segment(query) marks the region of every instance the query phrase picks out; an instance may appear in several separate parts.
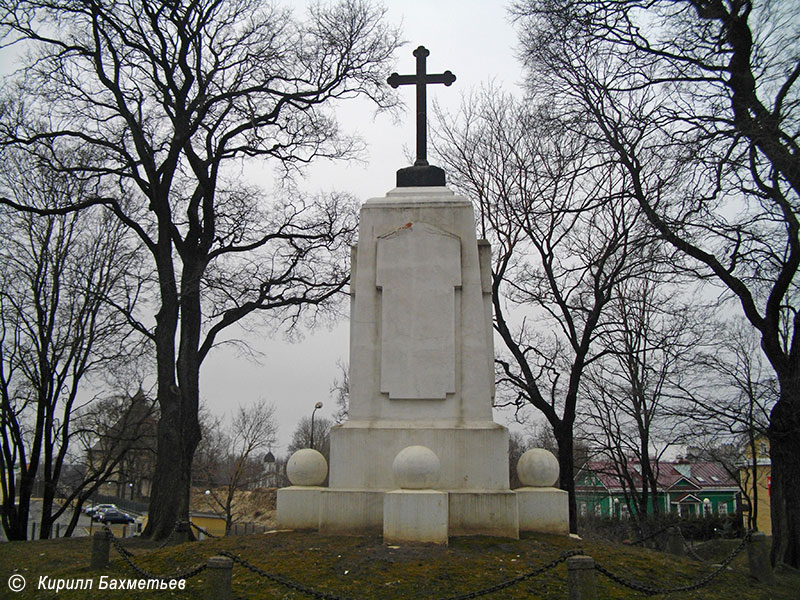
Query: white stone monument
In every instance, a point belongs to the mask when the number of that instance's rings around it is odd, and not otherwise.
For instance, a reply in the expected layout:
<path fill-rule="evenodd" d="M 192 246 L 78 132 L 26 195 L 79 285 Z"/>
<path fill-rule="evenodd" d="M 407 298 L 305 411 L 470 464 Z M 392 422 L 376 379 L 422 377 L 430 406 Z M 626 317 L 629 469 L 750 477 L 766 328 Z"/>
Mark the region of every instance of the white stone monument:
<path fill-rule="evenodd" d="M 517 537 L 516 501 L 508 483 L 508 431 L 492 420 L 493 369 L 490 255 L 489 244 L 477 242 L 472 204 L 443 186 L 395 188 L 384 198 L 370 199 L 361 209 L 358 247 L 352 253 L 351 295 L 350 389 L 349 420 L 331 431 L 330 487 L 322 494 L 320 527 L 324 531 L 359 531 L 383 528 L 383 493 L 400 487 L 393 480 L 392 462 L 405 447 L 419 445 L 430 449 L 440 461 L 440 478 L 435 488 L 449 492 L 449 534 L 481 533 Z M 362 506 L 356 521 L 342 519 L 345 506 Z"/>
<path fill-rule="evenodd" d="M 476 239 L 472 203 L 443 186 L 398 187 L 383 197 L 366 201 L 360 212 L 359 241 L 351 256 L 350 396 L 348 421 L 331 430 L 329 488 L 299 485 L 279 490 L 278 521 L 284 526 L 309 520 L 290 516 L 312 493 L 318 495 L 320 532 L 356 533 L 384 531 L 384 495 L 401 489 L 389 502 L 403 502 L 406 514 L 412 513 L 410 496 L 429 505 L 442 502 L 442 495 L 431 497 L 430 489 L 446 493 L 447 535 L 478 534 L 518 538 L 517 498 L 509 488 L 507 430 L 492 419 L 494 385 L 490 257 L 489 244 Z M 415 486 L 396 481 L 393 467 L 402 451 L 412 446 L 426 447 L 439 463 L 438 480 L 423 492 L 407 491 Z M 390 524 L 390 538 L 398 540 L 399 520 Z"/>
<path fill-rule="evenodd" d="M 446 188 L 442 169 L 426 165 L 424 136 L 418 133 L 418 159 L 414 166 L 398 171 L 398 186 L 383 197 L 370 199 L 361 207 L 358 245 L 351 250 L 350 388 L 348 421 L 331 429 L 329 488 L 320 488 L 317 483 L 296 484 L 278 491 L 278 522 L 284 527 L 311 526 L 310 511 L 318 510 L 318 531 L 325 533 L 383 532 L 386 540 L 446 543 L 448 535 L 478 534 L 517 538 L 519 534 L 518 496 L 509 489 L 508 430 L 493 421 L 494 365 L 491 289 L 491 254 L 488 242 L 477 240 L 472 202 Z M 455 77 L 425 75 L 426 49 L 417 48 L 417 77 L 393 75 L 388 81 L 424 83 L 453 81 Z M 424 132 L 424 93 L 422 123 Z"/>

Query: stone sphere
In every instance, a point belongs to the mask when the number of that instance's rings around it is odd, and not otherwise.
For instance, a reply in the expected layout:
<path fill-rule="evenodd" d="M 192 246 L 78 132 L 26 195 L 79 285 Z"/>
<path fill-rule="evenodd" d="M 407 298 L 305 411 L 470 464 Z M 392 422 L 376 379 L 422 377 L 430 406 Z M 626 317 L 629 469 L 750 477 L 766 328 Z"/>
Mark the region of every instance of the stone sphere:
<path fill-rule="evenodd" d="M 530 487 L 550 487 L 554 486 L 559 476 L 559 464 L 557 458 L 548 450 L 541 448 L 535 448 L 527 451 L 521 456 L 517 464 L 517 472 L 519 479 L 523 486 Z"/>
<path fill-rule="evenodd" d="M 323 455 L 316 450 L 307 448 L 296 451 L 289 459 L 286 466 L 286 474 L 292 484 L 298 486 L 318 486 L 323 483 L 327 474 L 328 465 Z"/>
<path fill-rule="evenodd" d="M 393 462 L 392 470 L 395 483 L 402 489 L 431 489 L 438 483 L 440 476 L 440 462 L 436 454 L 427 447 L 416 445 L 404 448 L 396 456 Z"/>

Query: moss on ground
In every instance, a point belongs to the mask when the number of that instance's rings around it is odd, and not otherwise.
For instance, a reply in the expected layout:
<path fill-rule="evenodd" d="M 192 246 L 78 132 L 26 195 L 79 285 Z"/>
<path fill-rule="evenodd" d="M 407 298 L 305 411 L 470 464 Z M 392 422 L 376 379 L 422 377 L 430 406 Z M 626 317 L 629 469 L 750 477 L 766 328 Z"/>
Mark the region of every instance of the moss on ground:
<path fill-rule="evenodd" d="M 229 551 L 264 570 L 327 593 L 351 599 L 446 598 L 489 587 L 531 571 L 573 549 L 580 549 L 612 572 L 652 587 L 677 587 L 697 581 L 714 569 L 713 563 L 675 557 L 651 550 L 591 540 L 581 541 L 561 536 L 529 535 L 518 541 L 479 537 L 451 538 L 449 548 L 421 545 L 386 547 L 379 537 L 333 537 L 304 532 L 287 532 L 213 539 L 161 548 L 144 540 L 126 540 L 124 545 L 134 553 L 134 563 L 154 574 L 167 575 L 185 571 L 222 551 Z M 62 599 L 109 598 L 123 600 L 159 598 L 204 599 L 204 572 L 188 581 L 184 592 L 97 591 L 100 574 L 118 578 L 138 577 L 113 548 L 109 567 L 101 571 L 89 571 L 90 539 L 71 539 L 0 544 L 0 598 L 31 599 Z M 654 596 L 658 599 L 747 600 L 796 600 L 800 582 L 800 573 L 777 572 L 775 585 L 766 587 L 750 579 L 744 552 L 710 584 L 697 591 Z M 485 598 L 522 599 L 564 599 L 567 594 L 567 567 L 562 565 Z M 266 580 L 240 566 L 233 567 L 233 596 L 244 599 L 301 599 L 309 596 Z M 96 583 L 94 591 L 48 592 L 35 590 L 40 575 L 56 578 L 92 577 Z M 626 589 L 597 574 L 598 599 L 642 598 L 642 594 Z M 29 583 L 22 593 L 12 594 L 5 583 L 13 572 L 23 573 Z M 717 561 L 736 546 L 735 542 L 721 542 L 714 547 L 703 548 L 712 559 Z"/>

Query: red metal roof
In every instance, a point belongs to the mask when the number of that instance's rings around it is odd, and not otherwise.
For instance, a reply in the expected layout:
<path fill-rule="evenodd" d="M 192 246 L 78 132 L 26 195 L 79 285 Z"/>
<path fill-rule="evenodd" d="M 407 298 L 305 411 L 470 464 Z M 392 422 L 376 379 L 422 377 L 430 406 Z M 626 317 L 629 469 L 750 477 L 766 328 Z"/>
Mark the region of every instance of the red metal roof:
<path fill-rule="evenodd" d="M 685 486 L 686 491 L 720 488 L 737 488 L 737 483 L 725 470 L 720 464 L 706 461 L 691 462 L 663 462 L 652 463 L 659 489 L 667 490 L 676 486 L 679 490 Z M 622 483 L 613 463 L 609 461 L 591 461 L 586 463 L 579 473 L 590 472 L 597 477 L 603 487 L 608 490 L 618 490 L 622 488 Z M 638 463 L 629 463 L 628 468 L 630 475 L 638 488 L 641 484 L 641 476 L 638 470 Z M 587 490 L 596 489 L 596 486 L 579 485 L 578 489 Z"/>

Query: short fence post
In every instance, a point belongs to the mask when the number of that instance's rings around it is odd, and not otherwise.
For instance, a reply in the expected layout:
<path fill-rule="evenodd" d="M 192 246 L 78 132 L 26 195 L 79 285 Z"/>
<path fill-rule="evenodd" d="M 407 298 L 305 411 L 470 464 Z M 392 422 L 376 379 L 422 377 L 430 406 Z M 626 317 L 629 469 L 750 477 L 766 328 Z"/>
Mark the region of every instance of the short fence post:
<path fill-rule="evenodd" d="M 569 600 L 597 600 L 595 584 L 595 563 L 593 558 L 588 556 L 574 556 L 567 559 L 569 596 Z"/>
<path fill-rule="evenodd" d="M 193 539 L 191 528 L 190 521 L 181 521 L 177 523 L 173 532 L 172 539 L 175 544 L 185 543 Z"/>
<path fill-rule="evenodd" d="M 754 532 L 750 536 L 747 547 L 748 560 L 750 575 L 760 583 L 765 584 L 772 584 L 774 581 L 774 576 L 769 555 L 769 551 L 766 541 L 766 534 L 762 532 Z"/>
<path fill-rule="evenodd" d="M 675 526 L 668 529 L 667 544 L 666 549 L 668 553 L 678 556 L 685 556 L 684 541 L 680 529 Z"/>
<path fill-rule="evenodd" d="M 98 531 L 93 534 L 92 539 L 92 544 L 90 568 L 93 569 L 99 569 L 104 568 L 109 564 L 110 544 L 110 538 L 105 531 Z"/>
<path fill-rule="evenodd" d="M 60 523 L 56 523 L 55 534 L 55 538 L 60 538 Z"/>
<path fill-rule="evenodd" d="M 233 561 L 229 558 L 224 556 L 211 556 L 207 562 L 207 596 L 208 600 L 232 600 L 231 582 Z"/>

